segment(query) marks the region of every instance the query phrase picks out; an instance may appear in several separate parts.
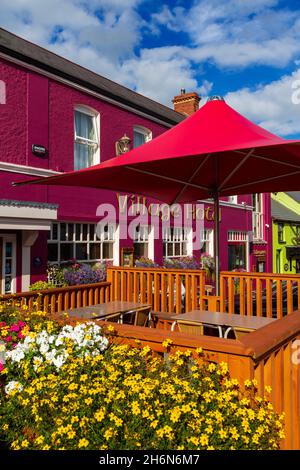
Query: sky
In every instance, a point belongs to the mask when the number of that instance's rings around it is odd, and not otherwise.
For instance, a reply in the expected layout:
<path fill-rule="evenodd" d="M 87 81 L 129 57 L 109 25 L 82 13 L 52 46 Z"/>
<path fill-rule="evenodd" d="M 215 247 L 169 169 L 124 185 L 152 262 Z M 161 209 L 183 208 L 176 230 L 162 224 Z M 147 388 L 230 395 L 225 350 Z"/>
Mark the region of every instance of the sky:
<path fill-rule="evenodd" d="M 187 92 L 196 91 L 202 96 L 201 105 L 205 103 L 209 95 L 222 95 L 228 103 L 240 112 L 272 132 L 287 138 L 300 138 L 300 103 L 292 99 L 296 90 L 300 90 L 300 0 L 74 0 L 0 0 L 0 26 L 8 30 L 155 100 L 172 108 L 172 99 L 183 87 Z"/>

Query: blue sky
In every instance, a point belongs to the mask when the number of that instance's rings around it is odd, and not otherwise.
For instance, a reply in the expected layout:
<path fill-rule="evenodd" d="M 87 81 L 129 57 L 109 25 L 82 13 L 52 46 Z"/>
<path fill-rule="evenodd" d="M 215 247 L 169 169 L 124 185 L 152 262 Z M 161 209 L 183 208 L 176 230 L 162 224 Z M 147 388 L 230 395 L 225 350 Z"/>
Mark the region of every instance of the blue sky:
<path fill-rule="evenodd" d="M 293 85 L 300 89 L 300 0 L 102 0 L 0 0 L 0 25 L 13 32 L 162 103 L 172 107 L 171 99 L 183 88 L 189 91 L 197 91 L 205 103 L 207 95 L 222 94 L 228 103 L 248 117 L 271 131 L 286 137 L 300 137 L 300 104 L 292 103 Z"/>

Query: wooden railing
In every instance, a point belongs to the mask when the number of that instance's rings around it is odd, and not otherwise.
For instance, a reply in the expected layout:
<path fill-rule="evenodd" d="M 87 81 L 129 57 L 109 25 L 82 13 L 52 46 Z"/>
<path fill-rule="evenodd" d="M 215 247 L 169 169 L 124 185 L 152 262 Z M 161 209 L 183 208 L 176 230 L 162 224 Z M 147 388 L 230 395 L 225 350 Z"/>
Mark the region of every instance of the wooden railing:
<path fill-rule="evenodd" d="M 86 306 L 94 305 L 100 303 L 106 302 L 110 300 L 110 288 L 111 286 L 109 282 L 102 282 L 100 283 L 88 284 L 64 287 L 38 291 L 25 292 L 14 294 L 9 294 L 0 296 L 0 302 L 3 301 L 8 302 L 12 305 L 27 305 L 30 310 L 42 310 L 50 313 L 54 313 L 69 309 Z"/>
<path fill-rule="evenodd" d="M 110 267 L 107 273 L 107 280 L 112 283 L 111 300 L 124 300 L 138 302 L 149 303 L 154 311 L 160 311 L 178 313 L 204 308 L 205 298 L 205 271 L 155 268 L 136 268 Z"/>
<path fill-rule="evenodd" d="M 288 275 L 268 273 L 241 272 L 221 272 L 220 287 L 221 311 L 226 311 L 229 313 L 239 313 L 242 315 L 253 315 L 280 318 L 300 308 L 300 275 Z"/>
<path fill-rule="evenodd" d="M 231 378 L 237 378 L 242 388 L 246 379 L 252 380 L 256 378 L 259 395 L 263 396 L 265 392 L 265 386 L 271 386 L 272 390 L 270 398 L 275 410 L 279 413 L 285 412 L 285 438 L 282 442 L 281 449 L 287 449 L 300 450 L 300 310 L 291 314 L 245 336 L 240 341 L 207 336 L 195 337 L 181 333 L 151 328 L 138 327 L 113 323 L 115 331 L 114 342 L 129 344 L 135 347 L 148 345 L 155 353 L 162 354 L 166 351 L 161 343 L 167 338 L 171 339 L 170 351 L 203 348 L 205 360 L 218 363 L 225 361 L 228 365 Z"/>

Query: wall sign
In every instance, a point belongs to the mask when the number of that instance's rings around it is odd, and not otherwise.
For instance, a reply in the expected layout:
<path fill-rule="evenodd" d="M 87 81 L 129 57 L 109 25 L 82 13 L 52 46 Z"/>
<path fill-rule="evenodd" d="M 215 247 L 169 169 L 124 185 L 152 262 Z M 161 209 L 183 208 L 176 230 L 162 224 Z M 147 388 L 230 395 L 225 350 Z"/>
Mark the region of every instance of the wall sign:
<path fill-rule="evenodd" d="M 32 153 L 37 156 L 42 157 L 48 156 L 47 155 L 47 151 L 46 147 L 40 145 L 34 144 L 32 146 Z"/>
<path fill-rule="evenodd" d="M 128 211 L 130 216 L 134 216 L 141 212 L 144 215 L 148 214 L 156 216 L 160 216 L 162 220 L 169 221 L 171 216 L 175 218 L 179 217 L 181 213 L 181 206 L 178 202 L 169 207 L 167 203 L 158 204 L 160 203 L 149 203 L 146 197 L 137 195 L 121 195 L 116 192 L 120 213 L 125 213 Z M 214 210 L 212 206 L 205 207 L 202 203 L 200 206 L 194 203 L 187 204 L 187 210 L 186 219 L 199 220 L 214 221 Z M 219 218 L 221 222 L 221 210 L 220 208 Z M 135 207 L 135 211 L 133 211 L 133 207 Z"/>

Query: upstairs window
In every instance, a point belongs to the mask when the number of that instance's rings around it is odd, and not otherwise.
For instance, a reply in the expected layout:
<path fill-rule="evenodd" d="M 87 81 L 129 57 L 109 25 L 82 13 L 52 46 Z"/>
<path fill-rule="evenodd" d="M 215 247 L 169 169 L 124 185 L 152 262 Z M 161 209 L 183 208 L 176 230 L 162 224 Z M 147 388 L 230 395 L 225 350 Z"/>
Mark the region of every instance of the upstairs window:
<path fill-rule="evenodd" d="M 256 241 L 263 240 L 264 238 L 264 222 L 263 201 L 263 195 L 261 194 L 253 194 L 252 198 L 253 212 L 253 240 Z"/>
<path fill-rule="evenodd" d="M 74 169 L 77 170 L 89 167 L 100 162 L 99 153 L 99 137 L 98 114 L 87 108 L 76 108 L 74 115 L 75 140 L 74 145 Z"/>
<path fill-rule="evenodd" d="M 150 130 L 145 128 L 141 126 L 135 126 L 134 129 L 134 138 L 133 147 L 136 148 L 146 143 L 151 140 L 152 140 L 152 134 Z"/>

